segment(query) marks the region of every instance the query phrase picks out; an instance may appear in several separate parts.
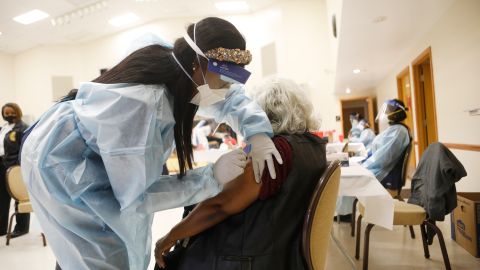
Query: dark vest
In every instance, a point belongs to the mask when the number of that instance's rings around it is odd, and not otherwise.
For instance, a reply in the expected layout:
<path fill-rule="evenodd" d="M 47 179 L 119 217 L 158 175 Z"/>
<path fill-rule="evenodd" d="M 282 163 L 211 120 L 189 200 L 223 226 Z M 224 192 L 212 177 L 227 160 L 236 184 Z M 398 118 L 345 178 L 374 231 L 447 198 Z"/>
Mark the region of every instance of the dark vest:
<path fill-rule="evenodd" d="M 293 149 L 292 168 L 278 193 L 267 200 L 258 200 L 243 212 L 230 217 L 226 220 L 201 234 L 187 248 L 180 263 L 179 270 L 286 270 L 298 270 L 307 269 L 301 250 L 301 237 L 304 219 L 310 199 L 317 183 L 326 166 L 326 160 L 325 141 L 308 133 L 300 135 L 292 135 L 284 136 L 289 142 Z"/>

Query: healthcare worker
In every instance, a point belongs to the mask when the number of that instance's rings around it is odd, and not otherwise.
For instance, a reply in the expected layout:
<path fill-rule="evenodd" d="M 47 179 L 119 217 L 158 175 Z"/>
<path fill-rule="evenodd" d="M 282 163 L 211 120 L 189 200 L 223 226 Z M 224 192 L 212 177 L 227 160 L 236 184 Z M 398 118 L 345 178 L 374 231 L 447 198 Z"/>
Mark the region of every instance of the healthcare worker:
<path fill-rule="evenodd" d="M 374 140 L 376 136 L 365 119 L 361 119 L 357 125 L 357 129 L 361 131 L 361 132 L 359 137 L 353 137 L 349 138 L 349 142 L 359 143 L 363 143 L 366 149 L 369 150 L 373 141 Z"/>
<path fill-rule="evenodd" d="M 206 18 L 194 25 L 190 25 L 184 38 L 177 39 L 173 48 L 160 45 L 153 45 L 137 50 L 91 83 L 83 83 L 79 88 L 46 112 L 28 133 L 22 152 L 22 173 L 30 193 L 33 208 L 58 262 L 57 268 L 69 269 L 146 269 L 150 261 L 151 229 L 154 212 L 197 203 L 218 193 L 224 183 L 241 174 L 246 163 L 246 155 L 241 151 L 233 151 L 224 155 L 213 165 L 191 170 L 192 158 L 191 134 L 194 116 L 198 106 L 214 116 L 217 122 L 225 121 L 244 136 L 252 146 L 251 159 L 261 174 L 265 163 L 273 168 L 272 154 L 281 163 L 281 159 L 270 138 L 272 130 L 267 117 L 258 105 L 244 95 L 240 85 L 230 86 L 232 82 L 246 83 L 248 72 L 242 68 L 251 61 L 251 54 L 245 50 L 245 40 L 233 24 L 218 18 Z M 163 176 L 162 169 L 175 144 L 180 170 L 179 176 Z M 217 68 L 228 68 L 230 73 L 224 74 Z M 197 56 L 199 49 L 205 56 Z"/>
<path fill-rule="evenodd" d="M 389 174 L 400 159 L 405 150 L 410 143 L 411 139 L 408 127 L 402 123 L 407 117 L 406 113 L 407 109 L 402 101 L 395 99 L 385 101 L 375 121 L 388 121 L 389 127 L 378 135 L 372 143 L 370 156 L 361 164 L 366 168 L 372 172 L 381 183 L 388 174 Z"/>
<path fill-rule="evenodd" d="M 400 160 L 405 150 L 411 141 L 409 130 L 402 122 L 406 117 L 406 113 L 407 109 L 402 101 L 395 99 L 385 101 L 375 121 L 383 122 L 388 121 L 389 127 L 378 135 L 373 141 L 369 153 L 369 157 L 363 161 L 362 165 L 373 173 L 378 180 L 388 189 L 390 184 L 389 179 L 385 179 L 392 171 L 395 166 Z M 350 222 L 354 197 L 346 196 L 342 196 L 337 199 L 336 208 L 336 212 L 340 217 L 340 221 Z M 399 179 L 396 177 L 390 177 L 394 179 Z"/>
<path fill-rule="evenodd" d="M 359 113 L 355 112 L 350 114 L 350 118 L 351 128 L 349 132 L 349 138 L 359 138 L 361 133 L 361 131 L 362 130 L 358 129 L 359 117 L 360 117 Z"/>

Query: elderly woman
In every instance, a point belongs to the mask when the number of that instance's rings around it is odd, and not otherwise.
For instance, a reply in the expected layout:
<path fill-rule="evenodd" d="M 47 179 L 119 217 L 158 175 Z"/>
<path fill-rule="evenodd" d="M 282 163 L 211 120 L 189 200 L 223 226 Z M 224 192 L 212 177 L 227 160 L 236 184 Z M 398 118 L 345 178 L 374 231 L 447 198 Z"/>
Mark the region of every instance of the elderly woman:
<path fill-rule="evenodd" d="M 325 141 L 308 132 L 317 129 L 318 123 L 313 116 L 313 106 L 297 84 L 290 80 L 278 78 L 270 78 L 257 87 L 254 98 L 266 113 L 272 125 L 275 136 L 273 140 L 285 163 L 281 165 L 274 161 L 277 179 L 273 180 L 268 173 L 263 173 L 261 186 L 256 184 L 251 166 L 247 166 L 245 173 L 224 186 L 223 191 L 216 196 L 197 205 L 193 211 L 156 244 L 155 255 L 157 264 L 168 269 L 278 269 L 307 269 L 301 251 L 301 234 L 303 221 L 310 198 L 319 178 L 326 167 Z M 179 257 L 167 253 L 177 241 L 196 235 L 195 240 L 190 240 L 188 247 L 182 250 Z"/>

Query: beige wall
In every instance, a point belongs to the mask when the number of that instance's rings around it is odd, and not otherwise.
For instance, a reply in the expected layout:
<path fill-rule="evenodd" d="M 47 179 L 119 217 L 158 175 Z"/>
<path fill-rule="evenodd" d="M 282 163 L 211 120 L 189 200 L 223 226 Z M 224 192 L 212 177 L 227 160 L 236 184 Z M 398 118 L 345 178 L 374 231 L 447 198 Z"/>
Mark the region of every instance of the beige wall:
<path fill-rule="evenodd" d="M 469 116 L 466 110 L 480 107 L 480 78 L 478 68 L 480 61 L 480 17 L 478 13 L 480 9 L 480 1 L 474 0 L 456 1 L 424 38 L 418 42 L 404 61 L 398 64 L 392 73 L 387 76 L 383 82 L 376 87 L 377 97 L 380 101 L 397 96 L 396 75 L 426 48 L 431 46 L 437 115 L 438 135 L 439 141 L 446 143 L 452 143 L 480 145 L 480 116 Z M 451 150 L 463 164 L 467 170 L 468 176 L 457 184 L 457 188 L 461 191 L 480 191 L 480 167 L 478 166 L 480 158 L 480 152 L 475 152 L 459 150 Z"/>
<path fill-rule="evenodd" d="M 51 76 L 72 76 L 76 82 L 81 76 L 81 70 L 83 61 L 81 48 L 73 46 L 42 46 L 22 53 L 15 56 L 14 63 L 14 75 L 16 99 L 24 111 L 27 122 L 31 122 L 38 117 L 53 104 L 52 85 Z M 65 94 L 70 90 L 71 89 L 65 89 Z"/>
<path fill-rule="evenodd" d="M 0 108 L 4 104 L 8 102 L 15 102 L 14 82 L 13 77 L 13 59 L 14 59 L 13 55 L 8 54 L 0 52 Z M 3 124 L 3 120 L 0 116 L 0 125 Z"/>
<path fill-rule="evenodd" d="M 277 70 L 280 75 L 292 78 L 305 86 L 311 95 L 317 111 L 322 118 L 324 129 L 339 129 L 340 125 L 334 119 L 339 113 L 339 103 L 333 93 L 334 75 L 326 71 L 334 69 L 335 60 L 328 41 L 327 8 L 324 1 L 300 0 L 292 3 L 291 1 L 279 2 L 253 14 L 224 17 L 236 25 L 246 38 L 248 47 L 252 52 L 254 59 L 247 68 L 253 73 L 246 87 L 251 86 L 262 79 L 261 48 L 273 42 L 276 44 Z M 76 87 L 81 82 L 91 80 L 99 75 L 99 69 L 112 67 L 125 56 L 128 48 L 132 41 L 143 33 L 152 32 L 173 42 L 175 38 L 182 36 L 188 23 L 197 21 L 201 18 L 180 18 L 155 21 L 149 24 L 92 41 L 74 46 L 44 46 L 29 50 L 14 57 L 14 79 L 18 102 L 25 108 L 26 114 L 36 119 L 52 104 L 51 83 L 51 76 L 72 76 Z M 35 92 L 35 98 L 31 97 Z"/>

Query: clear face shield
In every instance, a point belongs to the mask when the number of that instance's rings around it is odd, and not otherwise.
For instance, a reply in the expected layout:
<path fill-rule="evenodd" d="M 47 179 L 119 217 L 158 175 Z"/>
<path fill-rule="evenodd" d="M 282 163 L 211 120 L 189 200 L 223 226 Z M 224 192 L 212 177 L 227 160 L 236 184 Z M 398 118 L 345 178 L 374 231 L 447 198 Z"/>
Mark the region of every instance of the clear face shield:
<path fill-rule="evenodd" d="M 384 103 L 381 108 L 375 119 L 376 122 L 380 122 L 388 120 L 388 117 L 394 114 L 404 111 L 406 111 L 406 108 L 402 105 L 394 100 L 389 100 L 385 102 Z"/>
<path fill-rule="evenodd" d="M 226 82 L 232 83 L 236 83 L 245 84 L 250 76 L 251 73 L 240 65 L 229 61 L 222 61 L 223 58 L 228 58 L 232 57 L 235 58 L 235 53 L 236 51 L 239 55 L 242 51 L 238 49 L 236 50 L 220 48 L 213 50 L 209 51 L 205 53 L 199 48 L 194 39 L 193 41 L 187 33 L 183 37 L 190 47 L 194 50 L 197 55 L 198 64 L 200 61 L 200 57 L 204 58 L 209 62 L 207 67 L 208 71 L 216 73 L 220 75 L 220 79 Z M 193 32 L 193 38 L 196 39 L 195 26 Z M 202 75 L 205 82 L 205 75 L 202 69 Z"/>
<path fill-rule="evenodd" d="M 238 62 L 250 62 L 251 56 L 248 51 L 244 51 L 237 49 L 216 48 L 205 53 L 198 47 L 195 41 L 196 39 L 196 24 L 194 27 L 194 40 L 192 40 L 188 34 L 184 34 L 184 38 L 187 43 L 196 53 L 197 60 L 200 65 L 200 57 L 204 58 L 208 61 L 207 70 L 212 73 L 218 74 L 221 81 L 226 83 L 221 85 L 229 86 L 234 83 L 245 84 L 251 73 L 242 67 L 242 65 L 234 63 L 236 58 Z M 217 88 L 219 89 L 213 88 L 208 84 L 207 76 L 201 68 L 201 71 L 204 82 L 202 85 L 197 85 L 195 82 L 182 66 L 173 53 L 172 54 L 175 60 L 185 73 L 197 87 L 198 92 L 192 99 L 190 102 L 201 107 L 208 106 L 224 99 L 230 87 Z M 222 61 L 220 60 L 234 60 L 232 61 Z"/>

